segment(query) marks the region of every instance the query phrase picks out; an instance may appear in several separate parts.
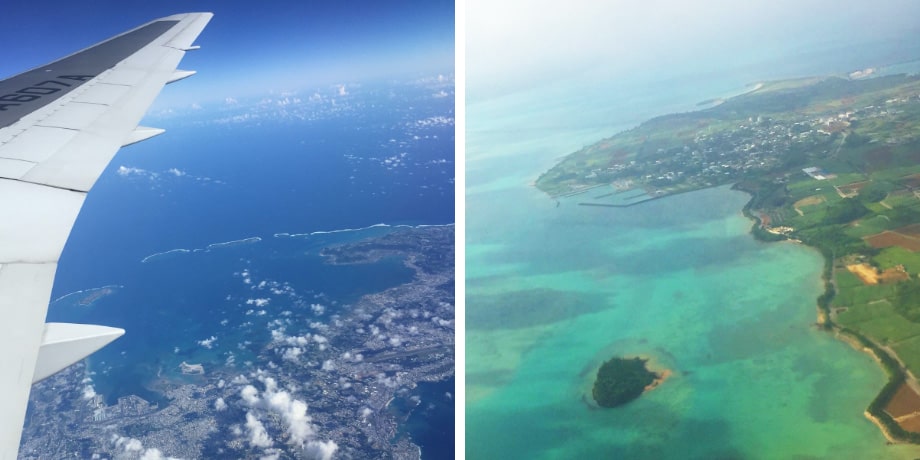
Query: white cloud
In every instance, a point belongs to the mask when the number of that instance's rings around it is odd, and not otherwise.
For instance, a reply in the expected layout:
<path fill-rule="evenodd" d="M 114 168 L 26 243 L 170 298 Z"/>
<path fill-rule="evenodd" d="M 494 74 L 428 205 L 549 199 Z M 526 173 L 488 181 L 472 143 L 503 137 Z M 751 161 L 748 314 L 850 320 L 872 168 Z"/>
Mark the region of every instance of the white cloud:
<path fill-rule="evenodd" d="M 151 175 L 155 177 L 157 173 L 152 173 L 144 169 L 133 167 L 126 167 L 122 165 L 116 171 L 117 174 L 121 176 L 130 176 L 135 175 L 144 176 Z"/>
<path fill-rule="evenodd" d="M 337 93 L 339 96 L 343 96 L 348 95 L 348 93 L 344 84 L 340 84 L 337 88 Z"/>
<path fill-rule="evenodd" d="M 215 401 L 214 406 L 217 411 L 222 411 L 226 409 L 227 405 L 223 398 L 217 398 Z"/>
<path fill-rule="evenodd" d="M 285 350 L 282 356 L 282 359 L 293 362 L 297 362 L 299 357 L 304 351 L 301 347 L 293 347 Z"/>
<path fill-rule="evenodd" d="M 201 182 L 220 184 L 225 184 L 220 180 L 216 180 L 209 177 L 191 175 L 184 171 L 174 167 L 160 172 L 156 172 L 134 167 L 127 167 L 122 165 L 116 170 L 116 174 L 123 177 L 129 177 L 134 176 L 147 178 L 157 186 L 163 181 L 163 176 L 168 176 Z"/>
<path fill-rule="evenodd" d="M 85 400 L 89 400 L 93 399 L 96 395 L 96 393 L 93 386 L 91 385 L 86 385 L 83 390 L 83 395 L 82 395 Z"/>
<path fill-rule="evenodd" d="M 395 388 L 398 386 L 398 382 L 396 378 L 386 376 L 384 373 L 379 373 L 376 377 L 377 384 L 378 382 L 389 388 Z"/>
<path fill-rule="evenodd" d="M 250 434 L 250 444 L 257 447 L 270 447 L 273 443 L 261 421 L 260 421 L 250 412 L 246 412 L 246 426 L 249 430 Z"/>
<path fill-rule="evenodd" d="M 213 347 L 214 343 L 217 339 L 213 334 L 210 338 L 197 341 L 198 344 L 208 349 L 214 348 Z"/>
<path fill-rule="evenodd" d="M 258 390 L 254 386 L 250 385 L 246 385 L 241 391 L 241 396 L 248 406 L 252 407 L 259 403 L 260 399 L 258 395 Z"/>
<path fill-rule="evenodd" d="M 311 417 L 307 415 L 308 406 L 304 401 L 293 398 L 288 391 L 278 389 L 277 381 L 273 378 L 264 376 L 264 373 L 260 372 L 257 377 L 265 386 L 260 399 L 257 388 L 248 384 L 241 392 L 241 396 L 249 407 L 253 409 L 265 409 L 280 415 L 284 423 L 286 431 L 289 437 L 289 443 L 296 445 L 301 445 L 315 435 L 315 429 L 311 422 Z M 250 422 L 250 415 L 255 419 L 251 410 L 247 415 L 247 425 L 251 431 L 251 437 L 254 424 Z"/>
<path fill-rule="evenodd" d="M 245 303 L 248 305 L 254 305 L 257 307 L 263 307 L 268 305 L 271 299 L 267 298 L 249 298 L 251 299 L 247 299 Z"/>
<path fill-rule="evenodd" d="M 131 458 L 135 458 L 132 454 L 140 454 L 137 458 L 140 460 L 181 460 L 174 457 L 164 456 L 160 450 L 156 448 L 152 448 L 144 449 L 142 441 L 138 439 L 129 437 L 123 437 L 113 433 L 110 439 L 117 448 L 122 448 Z M 121 455 L 116 455 L 117 458 L 121 458 Z"/>
<path fill-rule="evenodd" d="M 139 458 L 139 460 L 181 460 L 174 457 L 170 457 L 164 456 L 160 450 L 156 448 L 151 448 L 144 451 L 142 455 Z"/>
<path fill-rule="evenodd" d="M 134 438 L 130 438 L 129 440 L 124 443 L 124 448 L 126 452 L 138 452 L 142 450 L 143 446 L 140 440 Z"/>
<path fill-rule="evenodd" d="M 315 441 L 315 440 L 307 443 L 304 449 L 308 458 L 312 458 L 318 460 L 328 460 L 332 459 L 334 454 L 338 448 L 337 444 L 333 440 L 323 441 Z"/>

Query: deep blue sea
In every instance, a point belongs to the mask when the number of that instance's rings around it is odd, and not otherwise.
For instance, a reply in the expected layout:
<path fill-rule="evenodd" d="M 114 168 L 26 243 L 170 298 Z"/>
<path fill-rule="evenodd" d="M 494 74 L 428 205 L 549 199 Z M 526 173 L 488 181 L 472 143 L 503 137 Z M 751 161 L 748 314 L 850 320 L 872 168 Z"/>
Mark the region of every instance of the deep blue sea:
<path fill-rule="evenodd" d="M 405 226 L 453 224 L 454 220 L 454 138 L 452 78 L 330 87 L 289 94 L 267 94 L 264 98 L 246 101 L 229 100 L 188 109 L 150 115 L 143 123 L 168 129 L 164 136 L 121 150 L 88 196 L 62 256 L 57 273 L 48 321 L 93 323 L 124 328 L 127 334 L 89 359 L 93 387 L 109 401 L 134 393 L 154 402 L 163 399 L 148 387 L 159 376 L 180 378 L 178 364 L 184 360 L 210 367 L 237 366 L 256 359 L 261 346 L 271 340 L 267 324 L 287 310 L 317 304 L 324 305 L 326 319 L 340 306 L 410 280 L 414 274 L 398 260 L 387 259 L 375 264 L 326 266 L 318 253 L 324 247 L 382 235 Z M 106 285 L 113 290 L 88 306 L 74 301 Z M 449 431 L 453 434 L 453 409 L 451 405 Z"/>

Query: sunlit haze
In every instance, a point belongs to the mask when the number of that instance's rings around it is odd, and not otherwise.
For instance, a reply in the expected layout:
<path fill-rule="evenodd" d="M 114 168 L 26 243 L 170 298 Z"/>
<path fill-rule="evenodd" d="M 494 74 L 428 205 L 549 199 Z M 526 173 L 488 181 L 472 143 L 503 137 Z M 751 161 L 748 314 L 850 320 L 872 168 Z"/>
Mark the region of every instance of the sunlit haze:
<path fill-rule="evenodd" d="M 842 3 L 828 0 L 732 1 L 680 2 L 666 0 L 593 2 L 507 1 L 498 3 L 481 0 L 472 0 L 467 3 L 467 57 L 468 99 L 473 100 L 557 80 L 572 78 L 607 80 L 625 76 L 656 78 L 656 73 L 701 72 L 708 70 L 706 62 L 730 56 L 736 70 L 742 70 L 746 64 L 782 58 L 787 49 L 796 48 L 803 54 L 824 51 L 848 44 L 904 36 L 911 30 L 919 32 L 916 18 L 920 13 L 920 2 L 905 0 Z M 905 47 L 918 45 L 905 42 Z"/>

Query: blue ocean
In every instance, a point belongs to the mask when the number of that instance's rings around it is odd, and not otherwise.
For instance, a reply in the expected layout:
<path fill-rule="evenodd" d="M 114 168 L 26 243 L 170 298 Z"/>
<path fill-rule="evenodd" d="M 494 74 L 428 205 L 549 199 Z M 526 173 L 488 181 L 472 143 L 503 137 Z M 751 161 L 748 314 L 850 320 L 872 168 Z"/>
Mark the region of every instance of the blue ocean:
<path fill-rule="evenodd" d="M 280 95 L 267 93 L 262 99 L 225 101 L 186 110 L 151 114 L 144 124 L 166 128 L 167 134 L 121 151 L 88 196 L 60 261 L 47 320 L 92 323 L 124 328 L 127 334 L 88 359 L 94 390 L 110 402 L 134 393 L 152 402 L 166 403 L 154 388 L 159 378 L 182 380 L 179 362 L 200 363 L 208 369 L 238 366 L 261 367 L 257 354 L 271 338 L 267 325 L 291 309 L 322 305 L 327 316 L 362 297 L 409 281 L 415 274 L 398 259 L 385 259 L 373 264 L 329 265 L 319 253 L 323 248 L 383 235 L 407 227 L 454 224 L 454 131 L 452 81 L 443 78 L 357 84 Z M 448 429 L 453 432 L 453 405 Z"/>

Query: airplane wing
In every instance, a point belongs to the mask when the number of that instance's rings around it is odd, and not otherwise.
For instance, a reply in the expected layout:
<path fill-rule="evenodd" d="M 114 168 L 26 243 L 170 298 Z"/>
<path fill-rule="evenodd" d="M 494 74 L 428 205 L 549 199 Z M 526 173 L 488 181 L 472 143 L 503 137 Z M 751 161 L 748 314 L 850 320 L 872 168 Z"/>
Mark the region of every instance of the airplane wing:
<path fill-rule="evenodd" d="M 195 73 L 176 69 L 184 55 L 211 18 L 211 13 L 190 13 L 161 18 L 46 65 L 0 81 L 0 316 L 0 458 L 16 458 L 31 385 L 88 355 L 123 334 L 124 330 L 92 325 L 45 323 L 57 262 L 86 195 L 120 147 L 158 135 L 164 130 L 137 126 L 142 117 L 164 85 Z"/>

